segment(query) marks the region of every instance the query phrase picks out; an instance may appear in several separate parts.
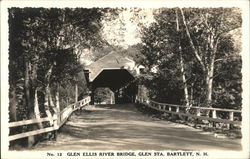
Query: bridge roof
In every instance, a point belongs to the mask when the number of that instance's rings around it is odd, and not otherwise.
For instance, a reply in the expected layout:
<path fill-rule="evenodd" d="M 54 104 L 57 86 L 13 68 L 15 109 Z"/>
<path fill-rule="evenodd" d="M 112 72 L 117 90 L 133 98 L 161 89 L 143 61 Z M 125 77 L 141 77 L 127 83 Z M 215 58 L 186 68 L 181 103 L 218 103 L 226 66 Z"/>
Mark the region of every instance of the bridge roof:
<path fill-rule="evenodd" d="M 96 61 L 86 67 L 86 69 L 90 71 L 89 78 L 90 82 L 91 82 L 104 70 L 113 69 L 111 70 L 118 69 L 124 69 L 133 70 L 135 66 L 135 62 L 132 60 L 124 56 L 113 51 Z"/>

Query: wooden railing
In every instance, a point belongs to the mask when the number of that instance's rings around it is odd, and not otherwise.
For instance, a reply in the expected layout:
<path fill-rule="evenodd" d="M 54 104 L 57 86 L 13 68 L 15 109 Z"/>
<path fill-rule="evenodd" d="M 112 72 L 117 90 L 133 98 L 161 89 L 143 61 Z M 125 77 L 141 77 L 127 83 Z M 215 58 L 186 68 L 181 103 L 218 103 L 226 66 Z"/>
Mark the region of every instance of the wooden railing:
<path fill-rule="evenodd" d="M 90 97 L 89 96 L 76 103 L 70 105 L 65 108 L 60 112 L 55 113 L 52 117 L 48 117 L 37 119 L 26 120 L 22 121 L 12 122 L 9 123 L 9 128 L 17 127 L 22 126 L 26 126 L 32 124 L 40 123 L 44 122 L 48 122 L 53 123 L 48 127 L 36 130 L 29 131 L 27 132 L 23 132 L 18 134 L 12 135 L 9 136 L 9 141 L 11 141 L 22 138 L 48 132 L 55 131 L 59 129 L 67 120 L 70 115 L 76 110 L 81 108 L 84 106 L 88 105 L 90 101 Z"/>
<path fill-rule="evenodd" d="M 149 100 L 138 98 L 137 101 L 142 104 L 147 106 L 158 111 L 167 113 L 174 114 L 182 116 L 186 116 L 191 117 L 197 119 L 206 120 L 219 123 L 223 123 L 228 124 L 228 128 L 229 127 L 233 125 L 241 125 L 241 121 L 239 120 L 236 121 L 234 118 L 235 114 L 238 113 L 237 115 L 241 117 L 241 113 L 243 113 L 239 110 L 228 109 L 214 108 L 203 107 L 193 106 L 176 105 L 172 104 L 161 103 L 150 100 Z M 220 113 L 218 112 L 225 112 L 228 114 L 226 119 L 224 119 L 220 118 L 216 115 Z M 202 116 L 202 111 L 212 111 L 211 115 L 209 116 Z M 188 113 L 187 114 L 186 109 L 193 110 L 194 113 Z"/>

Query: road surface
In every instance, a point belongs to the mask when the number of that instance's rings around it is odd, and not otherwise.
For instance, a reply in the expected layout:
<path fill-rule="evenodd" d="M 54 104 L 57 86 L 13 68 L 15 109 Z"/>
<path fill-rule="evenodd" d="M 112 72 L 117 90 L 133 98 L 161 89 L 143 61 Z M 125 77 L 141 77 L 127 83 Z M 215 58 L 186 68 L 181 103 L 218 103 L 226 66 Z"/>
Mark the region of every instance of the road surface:
<path fill-rule="evenodd" d="M 33 150 L 37 151 L 40 150 L 235 150 L 241 150 L 241 143 L 240 139 L 216 138 L 213 134 L 184 125 L 162 120 L 155 119 L 138 111 L 133 104 L 127 104 L 125 105 L 110 105 L 88 106 L 85 111 L 80 114 L 82 115 L 76 114 L 72 115 L 62 129 L 58 136 L 57 141 L 45 141 L 36 145 Z"/>

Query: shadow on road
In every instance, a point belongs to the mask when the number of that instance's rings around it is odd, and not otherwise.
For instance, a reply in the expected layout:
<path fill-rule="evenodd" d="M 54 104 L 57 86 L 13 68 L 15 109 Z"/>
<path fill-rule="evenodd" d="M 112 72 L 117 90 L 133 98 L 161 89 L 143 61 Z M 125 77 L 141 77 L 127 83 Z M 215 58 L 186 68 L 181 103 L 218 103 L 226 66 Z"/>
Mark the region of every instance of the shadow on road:
<path fill-rule="evenodd" d="M 58 141 L 54 142 L 53 141 L 42 143 L 38 145 L 41 149 L 51 147 L 62 150 L 67 149 L 100 150 L 241 150 L 240 139 L 224 139 L 216 138 L 212 135 L 190 127 L 162 120 L 154 119 L 139 112 L 133 104 L 125 104 L 123 105 L 100 105 L 87 107 L 85 111 L 79 114 L 79 112 L 72 115 L 66 125 L 61 129 L 61 133 L 58 137 Z"/>

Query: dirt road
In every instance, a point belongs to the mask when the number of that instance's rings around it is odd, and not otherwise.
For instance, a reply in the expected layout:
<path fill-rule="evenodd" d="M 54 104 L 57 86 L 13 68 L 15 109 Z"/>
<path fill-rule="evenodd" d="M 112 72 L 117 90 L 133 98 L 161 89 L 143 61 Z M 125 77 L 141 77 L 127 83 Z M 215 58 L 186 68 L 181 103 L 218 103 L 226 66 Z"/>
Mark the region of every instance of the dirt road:
<path fill-rule="evenodd" d="M 58 136 L 57 141 L 47 141 L 40 143 L 34 147 L 34 151 L 43 150 L 241 150 L 241 144 L 239 139 L 229 139 L 217 138 L 212 134 L 183 125 L 161 120 L 154 119 L 140 112 L 131 104 L 127 104 L 125 105 L 114 105 L 92 106 L 88 106 L 86 111 L 85 111 L 80 115 L 75 114 L 71 116 L 69 120 L 63 128 Z"/>

